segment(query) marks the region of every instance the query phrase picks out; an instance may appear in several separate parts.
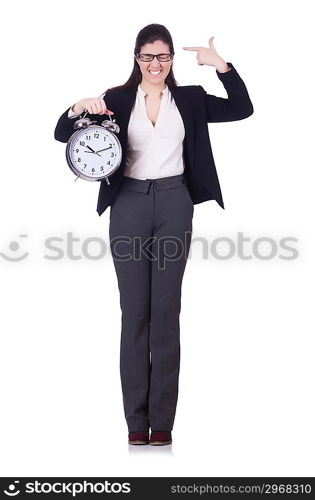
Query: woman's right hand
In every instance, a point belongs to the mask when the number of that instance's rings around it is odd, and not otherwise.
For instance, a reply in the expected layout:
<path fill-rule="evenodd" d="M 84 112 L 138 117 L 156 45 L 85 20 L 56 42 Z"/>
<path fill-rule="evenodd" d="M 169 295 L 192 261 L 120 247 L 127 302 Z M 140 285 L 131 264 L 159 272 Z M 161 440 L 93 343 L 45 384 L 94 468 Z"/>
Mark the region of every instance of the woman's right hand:
<path fill-rule="evenodd" d="M 101 114 L 99 115 L 108 114 L 110 115 L 115 114 L 107 108 L 103 97 L 98 97 L 96 98 L 90 98 L 82 99 L 72 106 L 72 111 L 77 114 L 80 114 L 87 110 L 91 114 Z"/>

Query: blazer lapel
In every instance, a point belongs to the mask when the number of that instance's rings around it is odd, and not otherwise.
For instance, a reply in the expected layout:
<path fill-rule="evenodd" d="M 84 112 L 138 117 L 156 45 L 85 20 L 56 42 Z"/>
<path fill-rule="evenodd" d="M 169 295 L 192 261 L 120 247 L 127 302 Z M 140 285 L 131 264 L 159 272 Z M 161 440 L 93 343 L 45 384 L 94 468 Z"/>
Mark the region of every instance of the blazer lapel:
<path fill-rule="evenodd" d="M 188 160 L 191 167 L 195 166 L 194 165 L 194 132 L 193 123 L 190 110 L 190 106 L 189 101 L 185 95 L 184 88 L 182 87 L 169 88 L 173 97 L 180 114 L 181 114 L 185 130 L 184 147 L 185 148 L 188 156 Z"/>
<path fill-rule="evenodd" d="M 136 97 L 137 90 L 137 86 L 132 86 L 134 87 L 129 87 L 125 89 L 121 97 L 121 113 L 119 117 L 119 121 L 118 124 L 121 128 L 121 130 L 125 135 L 124 139 L 127 141 L 127 134 L 131 113 Z"/>

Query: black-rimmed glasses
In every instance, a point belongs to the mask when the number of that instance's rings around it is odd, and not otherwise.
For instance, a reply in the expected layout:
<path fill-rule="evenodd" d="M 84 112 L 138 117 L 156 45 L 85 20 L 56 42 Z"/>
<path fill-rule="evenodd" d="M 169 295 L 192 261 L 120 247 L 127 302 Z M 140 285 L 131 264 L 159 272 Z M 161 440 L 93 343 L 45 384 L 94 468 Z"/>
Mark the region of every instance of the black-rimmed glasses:
<path fill-rule="evenodd" d="M 155 55 L 151 54 L 145 54 L 141 53 L 143 54 L 138 54 L 139 59 L 143 62 L 152 62 L 155 56 L 159 62 L 167 62 L 171 60 L 172 56 L 172 54 L 159 54 Z"/>

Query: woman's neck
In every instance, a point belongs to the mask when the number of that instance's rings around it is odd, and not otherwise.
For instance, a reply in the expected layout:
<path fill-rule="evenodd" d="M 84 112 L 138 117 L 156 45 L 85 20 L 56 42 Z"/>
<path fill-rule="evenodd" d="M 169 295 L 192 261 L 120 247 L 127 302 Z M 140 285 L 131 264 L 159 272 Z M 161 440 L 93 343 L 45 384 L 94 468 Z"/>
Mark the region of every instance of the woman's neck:
<path fill-rule="evenodd" d="M 155 97 L 156 97 L 160 96 L 161 92 L 166 88 L 166 85 L 164 81 L 162 84 L 156 85 L 151 85 L 146 82 L 143 82 L 143 79 L 140 84 L 141 89 L 150 96 Z"/>

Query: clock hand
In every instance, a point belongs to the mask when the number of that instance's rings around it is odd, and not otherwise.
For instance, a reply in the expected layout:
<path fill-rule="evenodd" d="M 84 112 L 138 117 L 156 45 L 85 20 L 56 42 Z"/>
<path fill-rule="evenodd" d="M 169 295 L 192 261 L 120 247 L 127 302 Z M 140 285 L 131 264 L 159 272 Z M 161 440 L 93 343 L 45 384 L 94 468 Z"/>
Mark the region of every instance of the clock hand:
<path fill-rule="evenodd" d="M 89 151 L 83 151 L 86 153 L 92 153 L 96 154 L 101 157 L 102 156 L 97 153 L 99 152 L 96 152 L 93 150 Z M 87 147 L 89 147 L 88 145 Z M 91 147 L 90 149 L 92 149 Z"/>
<path fill-rule="evenodd" d="M 112 146 L 110 146 L 110 147 L 99 150 L 94 153 L 98 153 L 112 148 Z"/>
<path fill-rule="evenodd" d="M 86 147 L 90 149 L 91 152 L 95 153 L 95 152 L 90 146 L 86 145 Z"/>

